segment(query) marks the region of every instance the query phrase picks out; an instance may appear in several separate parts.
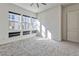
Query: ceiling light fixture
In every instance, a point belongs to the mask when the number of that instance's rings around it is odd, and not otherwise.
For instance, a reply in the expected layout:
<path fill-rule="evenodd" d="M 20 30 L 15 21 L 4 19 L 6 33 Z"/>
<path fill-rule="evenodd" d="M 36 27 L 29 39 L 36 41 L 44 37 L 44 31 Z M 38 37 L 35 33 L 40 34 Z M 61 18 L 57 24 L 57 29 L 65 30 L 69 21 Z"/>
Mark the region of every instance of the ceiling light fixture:
<path fill-rule="evenodd" d="M 33 6 L 34 4 L 39 8 L 40 7 L 39 3 L 31 3 L 30 6 Z M 48 5 L 45 3 L 40 3 L 40 4 L 44 5 Z"/>

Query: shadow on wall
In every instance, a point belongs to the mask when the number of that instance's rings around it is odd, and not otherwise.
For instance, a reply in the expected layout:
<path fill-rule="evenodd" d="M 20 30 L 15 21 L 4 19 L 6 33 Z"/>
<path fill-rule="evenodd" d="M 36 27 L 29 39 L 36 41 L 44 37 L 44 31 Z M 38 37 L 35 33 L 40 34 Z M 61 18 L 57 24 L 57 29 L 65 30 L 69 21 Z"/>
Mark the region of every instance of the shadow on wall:
<path fill-rule="evenodd" d="M 37 19 L 37 29 L 40 34 L 41 34 L 45 41 L 46 40 L 51 40 L 52 39 L 52 35 L 50 31 L 47 29 L 46 28 L 44 25 L 40 24 L 40 23 Z"/>

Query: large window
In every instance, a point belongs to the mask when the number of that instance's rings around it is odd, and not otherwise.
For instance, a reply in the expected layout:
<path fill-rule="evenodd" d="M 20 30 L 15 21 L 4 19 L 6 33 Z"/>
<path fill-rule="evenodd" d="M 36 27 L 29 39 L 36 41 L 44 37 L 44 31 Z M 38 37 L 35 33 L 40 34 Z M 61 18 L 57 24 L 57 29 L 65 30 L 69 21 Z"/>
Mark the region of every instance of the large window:
<path fill-rule="evenodd" d="M 9 29 L 12 30 L 20 30 L 22 28 L 20 26 L 21 18 L 20 14 L 9 11 Z"/>
<path fill-rule="evenodd" d="M 23 31 L 23 35 L 31 34 L 30 33 L 32 29 L 33 29 L 32 33 L 36 33 L 38 31 L 36 30 L 40 28 L 38 28 L 39 26 L 39 21 L 36 21 L 36 18 L 25 15 L 20 16 L 22 15 L 14 12 L 9 11 L 9 18 L 8 16 L 9 20 L 9 31 L 10 29 L 9 33 L 9 37 L 20 36 L 21 32 L 19 31 Z M 38 26 L 37 27 L 37 25 L 38 25 Z"/>
<path fill-rule="evenodd" d="M 23 15 L 22 24 L 22 28 L 25 30 L 29 30 L 29 26 L 31 21 L 30 22 L 30 17 L 25 15 Z"/>

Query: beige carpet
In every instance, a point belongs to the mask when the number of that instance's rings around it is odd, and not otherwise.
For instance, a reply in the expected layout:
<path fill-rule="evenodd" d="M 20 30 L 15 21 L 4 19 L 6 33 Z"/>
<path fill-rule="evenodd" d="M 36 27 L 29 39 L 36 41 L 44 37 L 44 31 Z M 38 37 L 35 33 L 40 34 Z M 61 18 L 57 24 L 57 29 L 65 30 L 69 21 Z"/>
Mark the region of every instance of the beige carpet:
<path fill-rule="evenodd" d="M 43 39 L 45 38 L 34 37 L 34 38 L 22 40 L 10 43 L 6 44 L 0 46 L 0 55 L 3 56 L 68 56 L 72 55 L 70 56 L 75 55 L 73 56 L 78 55 L 79 57 L 79 44 L 78 43 L 64 42 L 58 42 L 51 40 Z"/>

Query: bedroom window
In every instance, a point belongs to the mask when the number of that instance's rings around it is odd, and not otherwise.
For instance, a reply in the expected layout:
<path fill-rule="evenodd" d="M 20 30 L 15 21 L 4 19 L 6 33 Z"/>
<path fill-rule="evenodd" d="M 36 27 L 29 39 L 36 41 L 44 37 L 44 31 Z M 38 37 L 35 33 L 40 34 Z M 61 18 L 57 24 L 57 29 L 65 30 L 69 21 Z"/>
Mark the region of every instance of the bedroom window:
<path fill-rule="evenodd" d="M 9 11 L 9 29 L 12 30 L 21 30 L 21 25 L 20 27 L 21 19 L 21 15 L 20 14 Z"/>
<path fill-rule="evenodd" d="M 22 24 L 22 29 L 25 30 L 29 30 L 30 20 L 30 16 L 23 15 Z"/>

